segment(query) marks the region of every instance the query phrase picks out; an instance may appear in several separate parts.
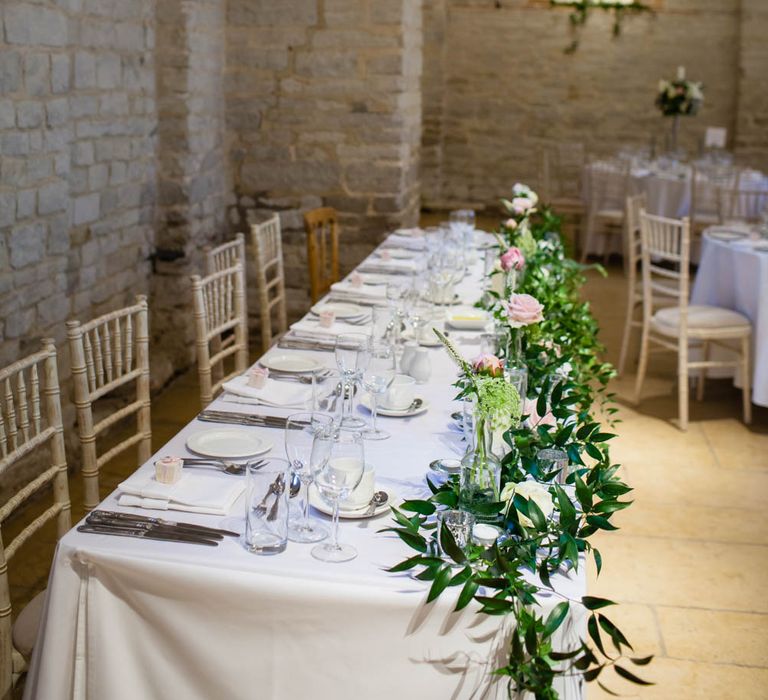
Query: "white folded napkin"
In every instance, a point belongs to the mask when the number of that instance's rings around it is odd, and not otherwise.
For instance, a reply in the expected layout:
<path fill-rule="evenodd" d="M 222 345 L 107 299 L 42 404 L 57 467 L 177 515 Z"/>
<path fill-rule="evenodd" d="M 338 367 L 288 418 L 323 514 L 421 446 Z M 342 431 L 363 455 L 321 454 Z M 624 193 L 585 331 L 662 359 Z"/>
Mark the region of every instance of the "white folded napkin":
<path fill-rule="evenodd" d="M 402 272 L 415 272 L 417 268 L 416 260 L 398 259 L 393 259 L 385 261 L 378 258 L 370 258 L 363 262 L 358 269 L 361 272 L 370 272 L 385 273 L 390 270 L 395 273 Z"/>
<path fill-rule="evenodd" d="M 235 502 L 245 489 L 244 480 L 232 478 L 227 479 L 199 474 L 184 474 L 176 484 L 163 484 L 156 481 L 153 475 L 139 471 L 117 486 L 119 494 L 118 501 L 119 506 L 132 506 L 150 509 L 173 510 L 215 515 L 227 515 Z"/>
<path fill-rule="evenodd" d="M 394 233 L 387 238 L 384 245 L 386 249 L 400 248 L 412 251 L 419 251 L 424 250 L 426 243 L 425 239 L 421 236 L 417 237 L 408 234 Z"/>
<path fill-rule="evenodd" d="M 371 286 L 373 285 L 353 286 L 349 281 L 343 281 L 332 284 L 331 289 L 335 295 L 342 295 L 351 299 L 354 298 L 367 301 L 375 301 L 386 300 L 386 284 Z"/>
<path fill-rule="evenodd" d="M 251 399 L 261 404 L 268 406 L 287 408 L 305 408 L 312 399 L 312 389 L 311 384 L 305 384 L 297 382 L 283 381 L 267 378 L 264 388 L 258 389 L 248 385 L 247 376 L 237 376 L 221 385 L 224 390 L 237 396 Z"/>
<path fill-rule="evenodd" d="M 304 337 L 308 339 L 328 339 L 335 340 L 337 335 L 347 333 L 359 333 L 367 331 L 365 325 L 360 325 L 347 323 L 343 320 L 337 319 L 327 328 L 320 326 L 318 321 L 311 319 L 303 319 L 291 325 L 292 335 L 298 337 Z"/>

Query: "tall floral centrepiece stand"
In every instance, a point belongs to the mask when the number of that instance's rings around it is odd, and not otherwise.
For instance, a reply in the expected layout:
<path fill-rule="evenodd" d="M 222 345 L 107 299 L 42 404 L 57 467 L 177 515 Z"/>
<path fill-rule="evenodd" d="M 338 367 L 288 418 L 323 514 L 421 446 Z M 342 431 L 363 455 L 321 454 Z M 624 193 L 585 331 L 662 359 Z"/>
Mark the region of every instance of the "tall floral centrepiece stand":
<path fill-rule="evenodd" d="M 673 153 L 677 151 L 678 143 L 679 120 L 680 116 L 691 116 L 696 114 L 704 98 L 701 82 L 685 80 L 685 67 L 679 66 L 677 75 L 677 79 L 672 81 L 664 80 L 659 81 L 658 91 L 655 103 L 664 117 L 673 117 L 671 128 L 668 150 Z"/>

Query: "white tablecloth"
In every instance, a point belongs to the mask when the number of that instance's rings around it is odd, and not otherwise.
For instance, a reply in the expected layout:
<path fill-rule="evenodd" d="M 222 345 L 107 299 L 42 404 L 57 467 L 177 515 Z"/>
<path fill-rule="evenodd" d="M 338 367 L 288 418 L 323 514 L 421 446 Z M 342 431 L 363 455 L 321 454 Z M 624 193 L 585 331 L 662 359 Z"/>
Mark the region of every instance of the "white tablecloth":
<path fill-rule="evenodd" d="M 392 521 L 386 516 L 371 520 L 341 522 L 341 539 L 356 546 L 360 557 L 344 564 L 327 564 L 310 557 L 311 545 L 289 543 L 287 551 L 271 558 L 247 553 L 239 541 L 226 539 L 217 549 L 70 532 L 59 544 L 49 584 L 49 594 L 25 694 L 27 700 L 91 699 L 98 700 L 256 698 L 276 700 L 357 698 L 369 700 L 419 697 L 429 699 L 506 697 L 503 682 L 478 693 L 489 681 L 489 671 L 503 663 L 505 641 L 500 617 L 477 616 L 471 607 L 459 614 L 450 614 L 458 589 L 450 591 L 434 604 L 424 607 L 427 586 L 407 575 L 391 575 L 382 570 L 415 553 L 393 536 L 376 533 Z M 366 459 L 376 467 L 378 484 L 409 498 L 426 495 L 424 478 L 431 460 L 461 452 L 457 433 L 449 427 L 455 389 L 451 384 L 456 372 L 444 350 L 432 349 L 432 381 L 417 391 L 430 402 L 430 411 L 413 419 L 380 419 L 393 434 L 392 439 L 366 444 Z M 583 567 L 577 575 L 552 578 L 558 593 L 540 598 L 544 614 L 564 596 L 578 600 L 586 591 Z M 178 519 L 244 531 L 243 503 L 238 503 L 228 517 L 175 514 Z M 213 425 L 193 421 L 156 454 L 186 454 L 185 441 L 190 433 Z M 576 641 L 585 631 L 585 617 L 576 613 L 557 633 L 558 644 Z M 479 260 L 460 291 L 469 302 L 476 298 L 480 268 Z M 214 408 L 287 415 L 289 411 L 231 404 L 219 399 Z M 580 683 L 570 678 L 557 683 L 563 699 L 582 698 Z M 252 429 L 275 442 L 271 454 L 282 456 L 282 430 Z M 474 341 L 462 347 L 469 357 L 480 348 Z M 313 353 L 327 365 L 334 363 L 331 353 Z M 102 506 L 117 510 L 113 493 Z M 220 474 L 221 483 L 236 477 Z"/>
<path fill-rule="evenodd" d="M 714 239 L 705 231 L 703 238 L 702 256 L 691 295 L 691 303 L 719 306 L 737 311 L 748 317 L 752 324 L 753 339 L 752 352 L 752 402 L 762 406 L 768 406 L 768 252 L 756 249 L 751 241 L 729 242 Z M 756 245 L 768 245 L 764 240 Z"/>

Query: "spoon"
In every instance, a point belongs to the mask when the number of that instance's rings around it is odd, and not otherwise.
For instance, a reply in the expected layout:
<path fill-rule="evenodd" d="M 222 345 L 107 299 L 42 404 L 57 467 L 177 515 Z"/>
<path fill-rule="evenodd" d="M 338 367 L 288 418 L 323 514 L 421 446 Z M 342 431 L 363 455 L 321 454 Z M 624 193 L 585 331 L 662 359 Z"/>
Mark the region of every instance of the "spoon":
<path fill-rule="evenodd" d="M 296 496 L 299 492 L 301 488 L 301 482 L 300 478 L 298 474 L 294 473 L 291 477 L 289 488 L 289 497 L 292 498 Z"/>
<path fill-rule="evenodd" d="M 408 407 L 405 412 L 409 413 L 418 410 L 422 405 L 424 401 L 420 398 L 416 398 Z"/>
<path fill-rule="evenodd" d="M 383 491 L 376 491 L 370 501 L 367 509 L 362 517 L 368 517 L 373 515 L 377 508 L 387 503 L 388 499 L 388 494 Z"/>

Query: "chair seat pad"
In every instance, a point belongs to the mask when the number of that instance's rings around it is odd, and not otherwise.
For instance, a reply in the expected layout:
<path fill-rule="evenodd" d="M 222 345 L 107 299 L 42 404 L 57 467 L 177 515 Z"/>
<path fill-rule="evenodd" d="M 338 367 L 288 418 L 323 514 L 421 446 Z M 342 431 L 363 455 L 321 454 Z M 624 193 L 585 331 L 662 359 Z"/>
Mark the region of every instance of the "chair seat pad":
<path fill-rule="evenodd" d="M 729 330 L 742 331 L 751 327 L 749 319 L 736 311 L 715 306 L 699 305 L 689 305 L 688 310 L 688 331 L 724 331 Z M 679 328 L 680 314 L 679 306 L 659 309 L 654 315 L 652 321 L 654 326 L 660 331 L 668 335 L 676 336 Z"/>
<path fill-rule="evenodd" d="M 601 218 L 605 218 L 614 219 L 619 221 L 623 220 L 624 216 L 624 211 L 621 209 L 601 208 L 596 211 L 596 216 Z"/>
<path fill-rule="evenodd" d="M 20 613 L 14 623 L 12 632 L 13 646 L 26 658 L 30 657 L 35 643 L 45 601 L 45 597 L 46 591 L 42 591 L 35 596 L 24 608 Z"/>

